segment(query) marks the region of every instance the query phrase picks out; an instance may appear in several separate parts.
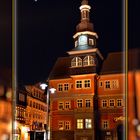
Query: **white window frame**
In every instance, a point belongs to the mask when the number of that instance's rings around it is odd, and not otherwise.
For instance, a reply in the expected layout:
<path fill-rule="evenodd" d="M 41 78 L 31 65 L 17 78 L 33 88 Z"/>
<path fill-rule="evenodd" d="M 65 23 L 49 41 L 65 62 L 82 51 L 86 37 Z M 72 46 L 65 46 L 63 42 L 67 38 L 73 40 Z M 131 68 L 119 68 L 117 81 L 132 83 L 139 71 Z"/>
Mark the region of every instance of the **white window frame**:
<path fill-rule="evenodd" d="M 87 56 L 85 56 L 83 60 L 83 66 L 94 66 L 95 64 L 95 58 L 93 56 L 89 55 Z"/>
<path fill-rule="evenodd" d="M 77 108 L 82 108 L 83 107 L 83 99 L 77 99 Z M 78 101 L 80 101 L 79 103 Z M 82 104 L 80 105 L 80 104 Z M 82 106 L 81 105 L 82 105 Z"/>
<path fill-rule="evenodd" d="M 57 90 L 58 92 L 62 92 L 63 90 L 63 85 L 64 84 L 61 83 L 57 84 Z M 60 91 L 60 89 L 61 89 L 61 90 Z"/>
<path fill-rule="evenodd" d="M 91 106 L 91 99 L 85 99 L 85 106 L 86 108 L 90 108 Z M 90 106 L 87 106 L 88 105 Z"/>
<path fill-rule="evenodd" d="M 58 101 L 58 110 L 64 110 L 64 102 L 60 101 L 59 103 Z M 62 107 L 62 108 L 59 107 L 63 106 Z"/>
<path fill-rule="evenodd" d="M 71 61 L 71 67 L 82 67 L 82 59 L 79 57 L 74 57 Z"/>
<path fill-rule="evenodd" d="M 64 83 L 63 86 L 63 91 L 68 91 L 69 89 L 69 83 Z"/>
<path fill-rule="evenodd" d="M 104 87 L 106 90 L 111 89 L 111 80 L 105 80 L 104 83 Z"/>
<path fill-rule="evenodd" d="M 102 120 L 102 129 L 106 130 L 109 129 L 109 120 Z"/>
<path fill-rule="evenodd" d="M 91 88 L 91 80 L 90 79 L 87 79 L 83 80 L 83 85 L 84 83 L 83 88 L 87 88 L 85 89 L 90 88 Z M 85 85 L 90 85 L 86 87 L 85 86 Z M 89 83 L 86 83 L 87 80 Z"/>
<path fill-rule="evenodd" d="M 65 121 L 65 130 L 71 130 L 71 122 L 69 121 Z"/>
<path fill-rule="evenodd" d="M 75 83 L 76 89 L 82 89 L 82 84 L 82 80 L 76 80 Z M 77 87 L 77 85 L 81 85 L 80 87 Z"/>
<path fill-rule="evenodd" d="M 92 129 L 92 119 L 85 119 L 85 128 L 88 129 Z"/>
<path fill-rule="evenodd" d="M 60 131 L 64 130 L 64 121 L 58 121 L 58 130 L 62 130 Z"/>
<path fill-rule="evenodd" d="M 91 88 L 91 83 L 91 79 L 84 79 L 80 80 L 76 80 L 75 83 L 75 89 L 86 89 Z M 89 87 L 85 87 L 85 81 L 89 81 L 89 85 L 90 85 Z M 82 85 L 78 87 L 77 85 Z M 79 83 L 78 84 L 78 82 L 79 82 Z"/>
<path fill-rule="evenodd" d="M 109 107 L 115 107 L 115 103 L 115 99 L 109 99 Z M 110 104 L 114 104 L 113 106 Z M 113 102 L 112 103 L 112 101 L 113 101 Z"/>
<path fill-rule="evenodd" d="M 106 99 L 104 99 L 100 102 L 102 102 L 102 108 L 107 108 L 108 106 L 108 100 Z M 105 107 L 104 104 L 106 104 L 106 105 Z M 106 100 L 106 103 L 105 102 Z"/>
<path fill-rule="evenodd" d="M 114 89 L 118 89 L 119 87 L 119 80 L 111 80 L 111 88 Z"/>
<path fill-rule="evenodd" d="M 76 124 L 77 122 L 77 129 L 83 129 L 84 127 L 84 123 L 83 119 L 77 119 Z"/>
<path fill-rule="evenodd" d="M 70 101 L 67 101 L 65 102 L 65 109 L 67 109 L 67 110 L 71 108 L 71 102 Z M 68 106 L 69 106 L 69 107 Z M 68 108 L 67 108 L 68 107 Z"/>
<path fill-rule="evenodd" d="M 110 90 L 111 89 L 111 90 L 119 89 L 119 80 L 118 79 L 115 79 L 115 80 L 113 79 L 113 80 L 106 80 L 104 81 L 104 88 L 105 90 Z M 109 82 L 107 86 L 107 82 Z M 110 83 L 110 84 L 109 83 Z M 110 86 L 109 86 L 110 85 Z M 108 86 L 108 87 L 107 87 Z"/>
<path fill-rule="evenodd" d="M 123 99 L 118 99 L 116 100 L 116 105 L 117 107 L 123 107 Z M 120 105 L 118 105 L 118 101 L 121 101 L 121 106 Z M 120 103 L 119 104 L 120 104 Z"/>

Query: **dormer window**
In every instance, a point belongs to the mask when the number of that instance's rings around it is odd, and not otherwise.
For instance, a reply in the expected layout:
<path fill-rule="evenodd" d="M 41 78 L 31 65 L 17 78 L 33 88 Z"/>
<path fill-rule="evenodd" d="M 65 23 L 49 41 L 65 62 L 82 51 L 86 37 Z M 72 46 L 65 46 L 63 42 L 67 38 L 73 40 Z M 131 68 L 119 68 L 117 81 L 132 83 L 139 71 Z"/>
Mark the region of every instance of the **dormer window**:
<path fill-rule="evenodd" d="M 79 57 L 74 57 L 71 62 L 71 66 L 74 67 L 81 67 L 82 65 L 82 59 Z"/>
<path fill-rule="evenodd" d="M 94 45 L 94 40 L 90 38 L 89 39 L 89 45 Z"/>
<path fill-rule="evenodd" d="M 93 57 L 94 56 L 86 56 L 83 61 L 83 65 L 86 66 L 95 65 L 95 61 Z"/>

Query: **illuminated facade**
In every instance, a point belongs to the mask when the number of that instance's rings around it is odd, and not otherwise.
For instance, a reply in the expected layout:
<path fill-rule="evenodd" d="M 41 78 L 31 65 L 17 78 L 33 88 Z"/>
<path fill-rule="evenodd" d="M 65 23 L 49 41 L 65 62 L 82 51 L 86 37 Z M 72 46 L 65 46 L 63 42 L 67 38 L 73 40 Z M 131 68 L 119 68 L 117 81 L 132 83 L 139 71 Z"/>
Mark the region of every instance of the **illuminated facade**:
<path fill-rule="evenodd" d="M 98 139 L 105 140 L 121 140 L 123 132 L 124 112 L 125 111 L 124 84 L 123 63 L 122 64 L 123 57 L 123 53 L 110 53 L 105 60 L 97 46 L 97 42 L 98 36 L 93 27 L 93 23 L 90 22 L 90 18 L 89 13 L 91 8 L 89 5 L 87 0 L 83 0 L 80 7 L 81 15 L 81 21 L 76 27 L 76 32 L 74 36 L 73 35 L 75 48 L 67 52 L 69 56 L 65 57 L 58 58 L 53 68 L 49 77 L 49 84 L 50 88 L 55 88 L 56 90 L 55 94 L 50 95 L 50 133 L 51 131 L 50 140 L 92 140 Z"/>
<path fill-rule="evenodd" d="M 26 88 L 27 93 L 28 91 L 27 98 L 27 104 L 25 116 L 26 116 L 26 120 L 25 124 L 30 127 L 30 133 L 33 133 L 29 136 L 31 137 L 34 137 L 34 132 L 42 132 L 42 136 L 44 137 L 44 133 L 46 132 L 46 127 L 47 123 L 46 125 L 47 115 L 47 108 L 46 99 L 44 93 L 44 91 L 40 88 L 39 84 L 35 84 L 37 85 L 25 86 Z"/>
<path fill-rule="evenodd" d="M 47 108 L 45 94 L 44 96 L 44 92 L 39 86 L 39 84 L 34 84 L 36 85 L 31 85 L 19 87 L 17 91 L 16 106 L 16 113 L 15 120 L 16 118 L 15 125 L 15 137 L 17 140 L 20 139 L 27 139 L 25 140 L 31 139 L 35 139 L 35 137 L 37 138 L 37 134 L 40 133 L 40 135 L 38 138 L 44 138 L 44 137 L 46 130 Z"/>

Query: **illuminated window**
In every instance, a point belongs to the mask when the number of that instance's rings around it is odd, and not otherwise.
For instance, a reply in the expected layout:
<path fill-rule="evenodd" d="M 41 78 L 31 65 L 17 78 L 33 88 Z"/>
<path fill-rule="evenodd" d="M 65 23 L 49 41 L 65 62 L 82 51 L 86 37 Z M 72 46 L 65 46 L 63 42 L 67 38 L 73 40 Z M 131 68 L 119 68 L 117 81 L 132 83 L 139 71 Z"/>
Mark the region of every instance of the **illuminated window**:
<path fill-rule="evenodd" d="M 64 108 L 64 102 L 59 102 L 58 108 L 59 110 L 63 110 Z"/>
<path fill-rule="evenodd" d="M 65 109 L 70 109 L 70 102 L 65 102 Z"/>
<path fill-rule="evenodd" d="M 114 107 L 115 105 L 115 100 L 111 99 L 110 101 L 109 99 L 109 105 L 110 107 Z"/>
<path fill-rule="evenodd" d="M 102 107 L 107 107 L 107 100 L 102 100 Z"/>
<path fill-rule="evenodd" d="M 117 99 L 117 106 L 120 107 L 122 106 L 122 99 Z"/>
<path fill-rule="evenodd" d="M 94 40 L 93 39 L 89 39 L 89 45 L 94 45 Z"/>
<path fill-rule="evenodd" d="M 70 130 L 71 125 L 70 127 L 70 121 L 65 121 L 65 128 L 66 130 Z"/>
<path fill-rule="evenodd" d="M 112 80 L 112 86 L 110 86 L 114 89 L 120 88 L 119 87 L 119 81 L 117 80 Z"/>
<path fill-rule="evenodd" d="M 109 121 L 105 120 L 103 120 L 102 123 L 102 128 L 104 129 L 108 129 L 109 127 Z"/>
<path fill-rule="evenodd" d="M 58 124 L 58 129 L 60 130 L 64 130 L 64 121 L 59 121 Z"/>
<path fill-rule="evenodd" d="M 74 57 L 71 62 L 71 66 L 74 67 L 81 67 L 82 65 L 82 59 L 79 57 Z"/>
<path fill-rule="evenodd" d="M 92 128 L 92 119 L 85 119 L 85 128 L 90 129 Z"/>
<path fill-rule="evenodd" d="M 83 129 L 83 119 L 77 119 L 77 129 Z"/>
<path fill-rule="evenodd" d="M 69 87 L 69 84 L 64 84 L 64 91 L 68 91 Z"/>
<path fill-rule="evenodd" d="M 84 83 L 84 87 L 86 88 L 90 87 L 90 80 L 85 80 Z"/>
<path fill-rule="evenodd" d="M 110 89 L 111 87 L 110 83 L 111 85 L 110 81 L 105 81 L 105 87 L 106 89 Z"/>
<path fill-rule="evenodd" d="M 20 93 L 19 94 L 19 101 L 20 101 L 24 102 L 25 100 L 25 95 Z"/>
<path fill-rule="evenodd" d="M 86 99 L 86 106 L 88 109 L 91 105 L 91 100 L 90 99 Z"/>
<path fill-rule="evenodd" d="M 78 99 L 77 102 L 77 108 L 82 108 L 83 104 L 83 100 L 82 99 Z"/>
<path fill-rule="evenodd" d="M 93 56 L 86 56 L 83 61 L 83 65 L 86 66 L 96 65 L 95 64 L 95 58 L 94 60 Z"/>
<path fill-rule="evenodd" d="M 63 85 L 62 84 L 58 84 L 58 91 L 63 91 Z"/>
<path fill-rule="evenodd" d="M 76 81 L 76 88 L 82 88 L 82 81 L 80 80 L 78 81 Z"/>

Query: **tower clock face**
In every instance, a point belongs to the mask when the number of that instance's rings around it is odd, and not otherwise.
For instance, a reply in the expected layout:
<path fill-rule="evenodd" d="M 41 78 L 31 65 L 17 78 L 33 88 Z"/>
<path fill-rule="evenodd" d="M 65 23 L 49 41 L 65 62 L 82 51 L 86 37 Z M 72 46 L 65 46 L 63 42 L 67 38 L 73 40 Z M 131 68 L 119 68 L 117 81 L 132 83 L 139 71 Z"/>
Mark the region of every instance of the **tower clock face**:
<path fill-rule="evenodd" d="M 86 45 L 87 43 L 87 36 L 85 35 L 81 35 L 80 37 L 79 35 L 78 43 L 79 41 L 79 45 Z"/>

